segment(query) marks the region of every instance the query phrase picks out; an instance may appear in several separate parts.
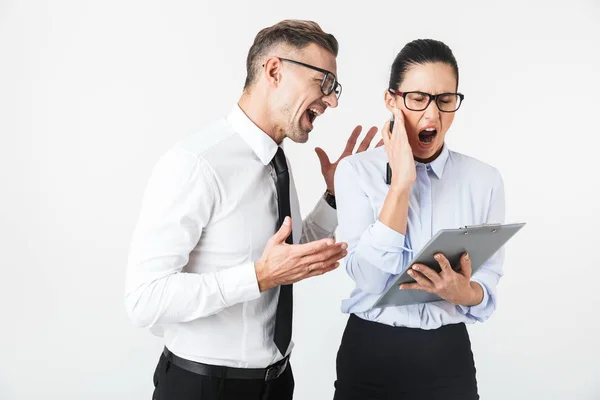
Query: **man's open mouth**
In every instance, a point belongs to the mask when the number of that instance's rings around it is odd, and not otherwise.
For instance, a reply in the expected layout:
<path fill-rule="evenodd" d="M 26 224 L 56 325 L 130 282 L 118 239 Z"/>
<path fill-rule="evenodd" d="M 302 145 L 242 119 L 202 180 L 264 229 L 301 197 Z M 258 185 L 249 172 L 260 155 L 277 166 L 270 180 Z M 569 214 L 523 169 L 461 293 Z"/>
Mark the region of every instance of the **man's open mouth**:
<path fill-rule="evenodd" d="M 317 110 L 313 108 L 311 108 L 306 111 L 309 120 L 311 124 L 314 122 L 317 117 L 321 115 L 321 113 Z"/>

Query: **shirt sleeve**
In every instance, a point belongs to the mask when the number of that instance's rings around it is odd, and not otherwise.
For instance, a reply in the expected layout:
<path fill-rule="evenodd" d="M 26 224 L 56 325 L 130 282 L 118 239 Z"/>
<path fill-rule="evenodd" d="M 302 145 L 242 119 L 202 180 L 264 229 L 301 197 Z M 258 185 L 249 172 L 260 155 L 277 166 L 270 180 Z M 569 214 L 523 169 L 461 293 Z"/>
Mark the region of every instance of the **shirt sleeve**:
<path fill-rule="evenodd" d="M 496 309 L 497 299 L 497 285 L 503 274 L 503 264 L 505 256 L 505 251 L 504 246 L 481 266 L 473 276 L 471 280 L 480 284 L 483 290 L 483 299 L 478 305 L 470 306 L 457 306 L 458 311 L 478 321 L 482 322 L 488 319 Z M 505 217 L 505 197 L 503 180 L 498 172 L 496 180 L 491 192 L 490 201 L 486 223 L 504 223 Z"/>
<path fill-rule="evenodd" d="M 361 185 L 361 180 L 352 164 L 346 159 L 342 159 L 337 168 L 335 178 L 335 186 L 337 209 L 339 223 L 338 234 L 341 240 L 348 243 L 348 254 L 344 261 L 346 270 L 359 289 L 369 294 L 381 294 L 385 289 L 390 279 L 402 272 L 408 248 L 405 243 L 405 236 L 380 222 L 376 217 L 370 201 Z"/>
<path fill-rule="evenodd" d="M 299 243 L 306 243 L 327 238 L 335 238 L 335 232 L 338 223 L 336 210 L 329 206 L 325 200 L 320 198 L 313 209 L 302 221 L 301 232 L 298 232 L 300 238 Z M 295 184 L 294 176 L 290 162 L 287 159 L 290 179 L 290 199 L 293 210 L 295 206 L 298 210 L 298 218 L 300 215 L 300 207 L 298 199 L 298 195 Z"/>
<path fill-rule="evenodd" d="M 322 198 L 320 198 L 316 205 L 303 221 L 302 232 L 300 243 L 305 243 L 326 238 L 334 238 L 338 222 L 337 217 L 337 212 Z"/>
<path fill-rule="evenodd" d="M 198 274 L 184 272 L 191 252 L 196 246 L 218 202 L 219 193 L 212 173 L 202 158 L 179 149 L 173 149 L 164 155 L 155 166 L 146 188 L 139 217 L 131 243 L 126 276 L 125 305 L 129 316 L 136 325 L 143 327 L 151 327 L 157 324 L 185 322 L 211 315 L 234 304 L 258 298 L 260 293 L 253 263 L 248 262 L 215 272 Z"/>

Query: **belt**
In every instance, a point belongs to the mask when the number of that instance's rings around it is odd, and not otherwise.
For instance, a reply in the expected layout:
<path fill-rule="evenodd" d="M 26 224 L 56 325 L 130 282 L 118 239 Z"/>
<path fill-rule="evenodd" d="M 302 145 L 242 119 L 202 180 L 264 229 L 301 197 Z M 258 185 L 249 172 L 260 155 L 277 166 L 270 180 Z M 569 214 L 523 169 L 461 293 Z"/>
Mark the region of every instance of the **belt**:
<path fill-rule="evenodd" d="M 167 360 L 177 366 L 190 372 L 205 376 L 232 379 L 250 379 L 263 380 L 267 381 L 278 378 L 285 370 L 288 364 L 289 355 L 283 359 L 265 368 L 240 368 L 205 364 L 181 358 L 174 354 L 165 347 L 163 352 Z"/>

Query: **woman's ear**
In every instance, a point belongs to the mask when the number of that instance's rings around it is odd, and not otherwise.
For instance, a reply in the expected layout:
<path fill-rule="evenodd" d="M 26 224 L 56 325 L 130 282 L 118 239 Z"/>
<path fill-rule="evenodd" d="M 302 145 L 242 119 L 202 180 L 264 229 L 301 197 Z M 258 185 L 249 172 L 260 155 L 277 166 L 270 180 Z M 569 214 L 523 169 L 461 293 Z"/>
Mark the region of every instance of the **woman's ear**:
<path fill-rule="evenodd" d="M 393 113 L 393 111 L 397 106 L 396 101 L 396 97 L 389 92 L 389 90 L 385 90 L 384 97 L 384 101 L 385 105 L 388 110 L 389 111 Z"/>

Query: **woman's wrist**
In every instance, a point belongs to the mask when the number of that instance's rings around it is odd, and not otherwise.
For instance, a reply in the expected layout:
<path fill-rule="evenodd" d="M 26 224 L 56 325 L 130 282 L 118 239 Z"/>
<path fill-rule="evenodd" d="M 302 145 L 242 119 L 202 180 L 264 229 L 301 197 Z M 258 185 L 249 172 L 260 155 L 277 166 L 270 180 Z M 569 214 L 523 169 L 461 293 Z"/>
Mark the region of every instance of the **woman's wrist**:
<path fill-rule="evenodd" d="M 400 197 L 406 195 L 410 193 L 411 185 L 410 185 L 403 183 L 392 183 L 390 186 L 389 191 L 391 194 Z"/>
<path fill-rule="evenodd" d="M 474 281 L 469 281 L 469 295 L 464 304 L 461 305 L 468 306 L 475 306 L 481 303 L 483 299 L 483 289 L 480 284 Z"/>

